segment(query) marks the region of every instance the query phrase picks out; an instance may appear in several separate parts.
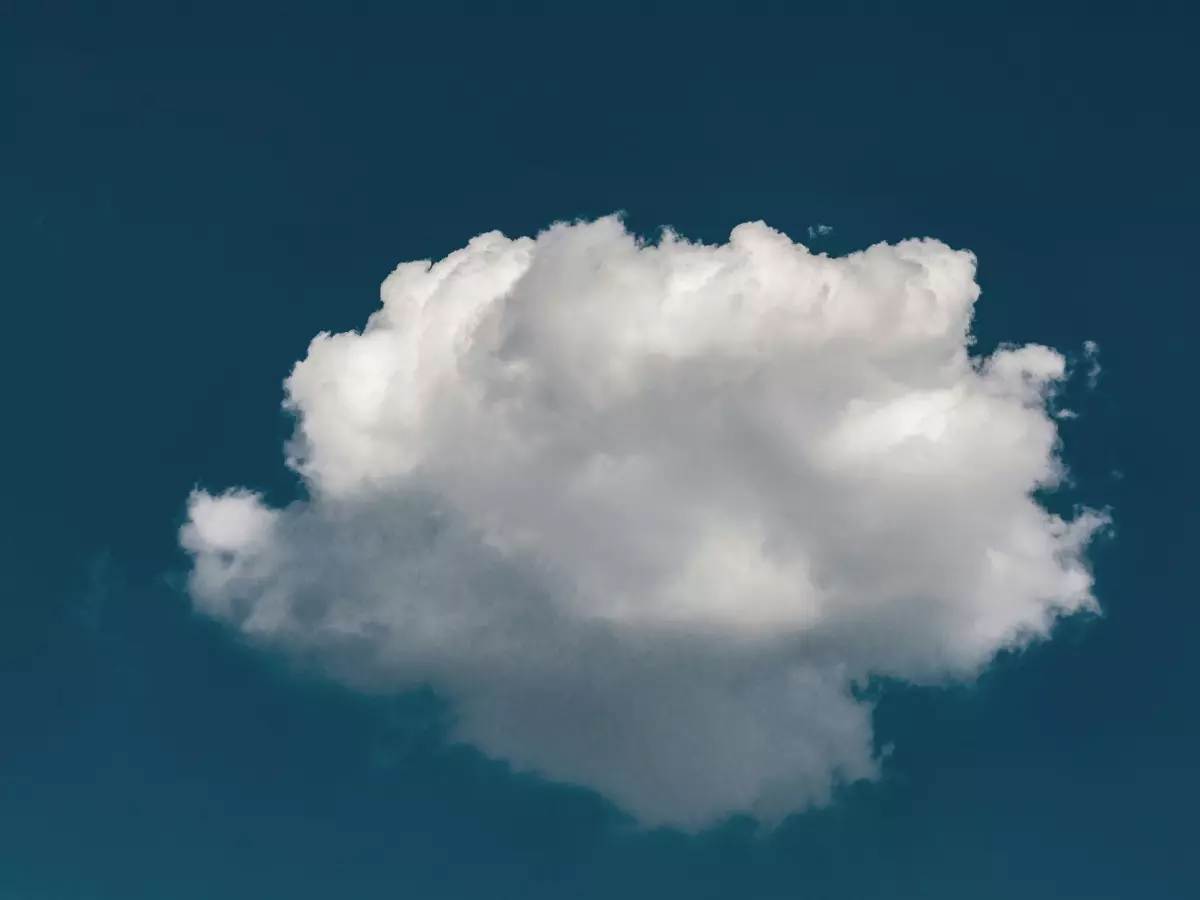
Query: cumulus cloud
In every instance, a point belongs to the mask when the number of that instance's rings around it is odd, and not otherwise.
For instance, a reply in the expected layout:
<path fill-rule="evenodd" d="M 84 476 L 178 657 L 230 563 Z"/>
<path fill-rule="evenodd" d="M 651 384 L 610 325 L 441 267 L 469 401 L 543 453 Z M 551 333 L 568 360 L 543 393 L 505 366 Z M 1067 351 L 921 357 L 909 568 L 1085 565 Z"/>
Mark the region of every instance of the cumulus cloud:
<path fill-rule="evenodd" d="M 287 461 L 304 483 L 306 500 L 274 509 L 253 491 L 194 492 L 180 540 L 193 557 L 190 588 L 196 607 L 260 643 L 320 660 L 331 676 L 362 689 L 388 691 L 428 683 L 454 705 L 456 737 L 521 769 L 595 789 L 646 823 L 698 828 L 740 811 L 769 820 L 828 798 L 838 783 L 876 776 L 870 706 L 854 689 L 876 675 L 923 683 L 973 676 L 999 651 L 1047 636 L 1058 617 L 1096 608 L 1085 553 L 1104 516 L 1086 509 L 1064 519 L 1039 506 L 1035 492 L 1056 486 L 1063 473 L 1049 395 L 1065 376 L 1064 357 L 1035 344 L 972 357 L 971 316 L 978 295 L 974 256 L 930 239 L 881 244 L 839 259 L 815 254 L 761 223 L 740 224 L 722 246 L 692 243 L 670 232 L 647 244 L 612 217 L 551 227 L 533 239 L 484 233 L 441 261 L 403 263 L 383 282 L 382 304 L 360 332 L 318 335 L 285 382 L 286 404 L 297 422 Z"/>

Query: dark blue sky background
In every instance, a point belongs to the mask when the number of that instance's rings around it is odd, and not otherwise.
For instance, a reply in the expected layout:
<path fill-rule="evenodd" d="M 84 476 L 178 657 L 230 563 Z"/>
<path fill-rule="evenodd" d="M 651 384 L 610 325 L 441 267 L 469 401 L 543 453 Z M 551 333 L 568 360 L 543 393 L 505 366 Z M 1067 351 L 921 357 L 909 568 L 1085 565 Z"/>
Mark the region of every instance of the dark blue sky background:
<path fill-rule="evenodd" d="M 3 530 L 0 591 L 0 898 L 18 900 L 731 897 L 766 898 L 1179 898 L 1199 896 L 1196 654 L 1194 401 L 1200 133 L 1196 112 L 1198 24 L 1191 19 L 831 18 L 414 18 L 384 4 L 335 15 L 332 4 L 206 3 L 170 16 L 149 5 L 46 2 L 0 12 L 0 297 L 3 301 Z M 760 218 L 798 238 L 819 221 L 837 229 L 822 245 L 834 252 L 925 234 L 979 254 L 981 342 L 1038 340 L 1075 353 L 1086 338 L 1099 342 L 1104 375 L 1063 430 L 1076 483 L 1062 500 L 1113 505 L 1117 532 L 1095 555 L 1103 619 L 1067 626 L 1054 642 L 1001 662 L 972 690 L 885 689 L 876 727 L 896 745 L 884 778 L 763 838 L 742 822 L 696 838 L 629 832 L 606 803 L 583 791 L 542 785 L 437 740 L 437 706 L 426 698 L 364 699 L 290 672 L 188 612 L 175 536 L 191 485 L 253 484 L 284 500 L 295 487 L 282 466 L 281 380 L 316 332 L 358 327 L 377 303 L 379 281 L 401 260 L 443 255 L 485 229 L 529 234 L 557 219 L 620 210 L 643 231 L 668 223 L 690 237 L 719 241 L 737 222 Z"/>

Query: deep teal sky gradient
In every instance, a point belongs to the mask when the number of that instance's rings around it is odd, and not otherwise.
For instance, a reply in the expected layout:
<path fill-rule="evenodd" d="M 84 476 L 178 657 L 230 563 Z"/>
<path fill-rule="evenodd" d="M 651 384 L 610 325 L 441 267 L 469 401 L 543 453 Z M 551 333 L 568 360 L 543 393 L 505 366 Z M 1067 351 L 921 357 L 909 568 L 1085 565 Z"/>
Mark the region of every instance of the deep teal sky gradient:
<path fill-rule="evenodd" d="M 396 5 L 296 3 L 114 4 L 45 2 L 0 11 L 0 296 L 3 302 L 0 590 L 0 898 L 10 900 L 363 900 L 367 898 L 837 898 L 1169 900 L 1197 897 L 1197 656 L 1195 400 L 1200 66 L 1197 19 L 791 18 L 411 18 Z M 980 256 L 979 342 L 1040 341 L 1077 355 L 1084 339 L 1099 342 L 1104 371 L 1094 393 L 1072 388 L 1080 418 L 1062 427 L 1074 483 L 1053 502 L 1112 505 L 1117 532 L 1095 552 L 1102 620 L 1068 623 L 1054 642 L 1000 661 L 975 689 L 882 688 L 877 733 L 895 746 L 882 779 L 762 837 L 743 821 L 696 838 L 632 832 L 603 801 L 581 790 L 539 784 L 465 750 L 440 745 L 433 698 L 361 699 L 237 646 L 223 630 L 189 613 L 175 536 L 191 486 L 254 485 L 285 502 L 296 488 L 283 466 L 282 379 L 317 331 L 358 328 L 377 303 L 379 282 L 398 261 L 444 255 L 486 229 L 529 234 L 555 220 L 621 210 L 640 231 L 670 224 L 688 237 L 720 241 L 737 222 L 760 218 L 799 239 L 817 222 L 836 228 L 819 246 L 839 254 L 877 241 L 929 234 Z"/>

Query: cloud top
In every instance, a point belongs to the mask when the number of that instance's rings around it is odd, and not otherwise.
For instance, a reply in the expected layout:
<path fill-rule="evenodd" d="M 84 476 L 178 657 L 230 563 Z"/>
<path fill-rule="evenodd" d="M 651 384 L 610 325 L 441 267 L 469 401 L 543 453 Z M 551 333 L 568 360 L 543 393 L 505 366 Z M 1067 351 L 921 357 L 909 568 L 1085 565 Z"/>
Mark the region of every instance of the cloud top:
<path fill-rule="evenodd" d="M 554 226 L 532 239 L 483 234 L 441 261 L 404 263 L 382 284 L 382 305 L 360 332 L 318 335 L 286 381 L 286 404 L 297 420 L 288 462 L 304 481 L 309 500 L 276 510 L 247 490 L 193 494 L 181 541 L 194 558 L 190 588 L 197 607 L 262 643 L 320 658 L 335 679 L 384 691 L 427 682 L 455 704 L 458 737 L 523 769 L 596 789 L 647 823 L 699 828 L 737 811 L 771 819 L 827 798 L 836 783 L 875 775 L 869 706 L 852 694 L 853 686 L 876 674 L 920 682 L 972 676 L 1000 650 L 1048 635 L 1057 617 L 1096 608 L 1084 552 L 1104 517 L 1089 510 L 1065 520 L 1040 507 L 1033 493 L 1061 479 L 1057 428 L 1047 400 L 1066 372 L 1062 355 L 1038 344 L 971 356 L 970 321 L 978 295 L 974 256 L 930 239 L 881 244 L 839 259 L 815 254 L 761 223 L 742 224 L 718 247 L 694 243 L 670 232 L 647 244 L 613 217 Z"/>

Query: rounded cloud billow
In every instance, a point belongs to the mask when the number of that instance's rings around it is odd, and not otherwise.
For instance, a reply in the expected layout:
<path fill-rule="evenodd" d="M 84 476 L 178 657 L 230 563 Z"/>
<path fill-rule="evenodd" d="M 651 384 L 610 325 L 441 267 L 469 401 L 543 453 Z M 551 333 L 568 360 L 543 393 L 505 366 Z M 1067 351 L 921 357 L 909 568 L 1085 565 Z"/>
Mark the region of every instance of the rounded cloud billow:
<path fill-rule="evenodd" d="M 298 422 L 288 457 L 311 499 L 279 510 L 247 490 L 193 494 L 181 541 L 194 558 L 190 589 L 197 607 L 257 640 L 322 660 L 333 678 L 376 691 L 429 683 L 456 708 L 456 736 L 521 769 L 595 789 L 648 824 L 698 828 L 740 811 L 771 820 L 827 798 L 838 783 L 875 775 L 870 706 L 851 690 L 873 675 L 922 682 L 973 675 L 1000 650 L 1048 635 L 1057 617 L 1096 607 L 1084 553 L 1104 517 L 1088 510 L 1067 521 L 1042 509 L 1033 494 L 1060 479 L 1057 426 L 1047 402 L 1066 372 L 1062 355 L 1037 344 L 971 356 L 970 318 L 978 295 L 973 256 L 928 239 L 877 246 L 839 259 L 816 254 L 760 223 L 740 225 L 723 246 L 700 246 L 667 232 L 656 245 L 640 241 L 612 217 L 553 227 L 533 239 L 484 234 L 438 263 L 404 263 L 383 283 L 382 306 L 359 333 L 318 336 L 286 382 L 286 403 Z"/>

